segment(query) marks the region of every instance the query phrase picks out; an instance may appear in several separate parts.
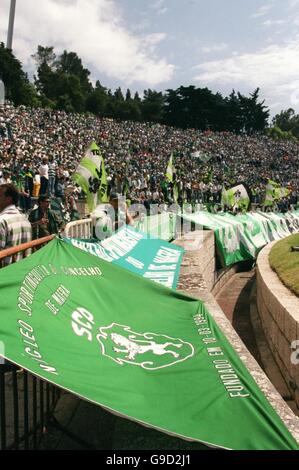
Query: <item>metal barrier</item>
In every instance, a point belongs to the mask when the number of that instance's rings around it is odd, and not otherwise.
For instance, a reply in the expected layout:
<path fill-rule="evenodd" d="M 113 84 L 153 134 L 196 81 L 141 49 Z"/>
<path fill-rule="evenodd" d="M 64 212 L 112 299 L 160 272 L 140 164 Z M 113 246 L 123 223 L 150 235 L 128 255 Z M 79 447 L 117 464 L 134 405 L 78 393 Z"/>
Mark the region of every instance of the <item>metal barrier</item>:
<path fill-rule="evenodd" d="M 64 231 L 64 235 L 67 237 L 75 238 L 90 239 L 92 236 L 92 219 L 90 218 L 86 218 L 88 219 L 83 219 L 76 221 L 71 222 L 67 224 Z"/>
<path fill-rule="evenodd" d="M 24 370 L 6 361 L 5 363 L 0 365 L 0 450 L 11 449 L 37 449 L 40 438 L 45 430 L 52 413 L 59 398 L 60 394 L 60 389 L 36 377 Z M 0 252 L 0 268 L 2 265 L 4 258 L 11 257 L 13 263 L 21 253 L 22 258 L 27 257 L 30 253 L 36 251 L 54 238 L 54 236 L 50 236 L 8 249 Z"/>

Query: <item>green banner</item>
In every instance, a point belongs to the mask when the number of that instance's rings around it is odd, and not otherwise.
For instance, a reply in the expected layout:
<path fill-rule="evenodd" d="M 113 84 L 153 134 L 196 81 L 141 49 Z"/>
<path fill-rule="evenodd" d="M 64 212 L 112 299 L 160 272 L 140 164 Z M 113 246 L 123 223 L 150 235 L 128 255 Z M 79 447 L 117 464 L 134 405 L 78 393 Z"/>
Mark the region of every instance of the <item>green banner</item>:
<path fill-rule="evenodd" d="M 206 212 L 199 212 L 191 214 L 183 214 L 182 217 L 186 220 L 190 221 L 205 229 L 213 230 L 215 234 L 216 249 L 223 266 L 228 266 L 244 260 L 256 259 L 260 250 L 271 241 L 278 240 L 299 231 L 299 213 L 295 211 L 285 214 L 281 214 L 261 212 L 250 212 L 246 214 L 235 216 L 229 213 L 225 212 L 214 214 Z"/>
<path fill-rule="evenodd" d="M 180 247 L 161 240 L 147 237 L 147 235 L 128 226 L 121 228 L 118 232 L 102 242 L 86 241 L 69 238 L 63 239 L 68 243 L 103 259 L 123 267 L 144 277 L 170 288 L 176 288 L 178 282 L 181 262 L 184 250 Z"/>
<path fill-rule="evenodd" d="M 57 238 L 25 260 L 0 270 L 1 312 L 0 339 L 5 347 L 4 358 L 61 387 L 114 413 L 173 435 L 227 449 L 298 449 L 298 445 L 267 400 L 204 306 L 202 302 L 161 286 L 82 251 Z"/>

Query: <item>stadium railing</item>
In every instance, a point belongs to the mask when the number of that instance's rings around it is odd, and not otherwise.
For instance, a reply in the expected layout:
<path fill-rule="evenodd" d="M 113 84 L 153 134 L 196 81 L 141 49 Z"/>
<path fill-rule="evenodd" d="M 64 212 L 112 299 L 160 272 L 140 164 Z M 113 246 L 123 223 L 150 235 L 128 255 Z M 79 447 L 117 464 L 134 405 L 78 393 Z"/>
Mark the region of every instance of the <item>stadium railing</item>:
<path fill-rule="evenodd" d="M 64 230 L 64 236 L 67 237 L 73 238 L 90 239 L 92 236 L 92 219 L 90 218 L 86 218 L 88 219 L 83 219 L 71 222 L 67 224 Z"/>
<path fill-rule="evenodd" d="M 11 449 L 37 449 L 39 444 L 40 439 L 46 430 L 47 424 L 54 410 L 56 404 L 60 396 L 60 389 L 35 376 L 18 366 L 3 360 L 0 358 L 0 399 L 0 450 Z M 52 240 L 55 236 L 50 236 L 11 248 L 0 252 L 0 266 L 1 268 L 5 257 L 12 257 L 12 262 L 16 261 L 17 256 L 26 257 L 31 253 L 37 250 Z"/>

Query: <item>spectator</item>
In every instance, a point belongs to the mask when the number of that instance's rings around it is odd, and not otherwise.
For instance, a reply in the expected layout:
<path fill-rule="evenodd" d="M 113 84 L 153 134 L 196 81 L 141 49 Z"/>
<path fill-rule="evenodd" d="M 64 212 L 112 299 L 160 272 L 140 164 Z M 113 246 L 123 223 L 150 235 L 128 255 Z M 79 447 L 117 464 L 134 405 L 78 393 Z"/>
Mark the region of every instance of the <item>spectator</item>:
<path fill-rule="evenodd" d="M 2 184 L 0 187 L 0 250 L 2 250 L 16 246 L 31 241 L 32 235 L 31 225 L 23 214 L 21 214 L 17 207 L 19 198 L 19 194 L 17 188 L 11 184 Z M 11 256 L 4 259 L 3 265 L 6 266 L 13 262 Z M 20 253 L 16 257 L 16 261 L 22 258 Z"/>
<path fill-rule="evenodd" d="M 42 162 L 42 163 L 39 168 L 40 181 L 41 185 L 40 189 L 40 193 L 43 195 L 47 193 L 48 189 L 49 172 L 48 159 L 47 157 L 43 157 Z"/>
<path fill-rule="evenodd" d="M 32 228 L 32 238 L 36 239 L 48 236 L 54 234 L 58 234 L 60 230 L 62 230 L 64 224 L 62 220 L 58 218 L 57 214 L 53 212 L 50 208 L 50 198 L 46 195 L 41 195 L 38 200 L 38 208 L 35 209 L 30 213 L 29 218 Z"/>

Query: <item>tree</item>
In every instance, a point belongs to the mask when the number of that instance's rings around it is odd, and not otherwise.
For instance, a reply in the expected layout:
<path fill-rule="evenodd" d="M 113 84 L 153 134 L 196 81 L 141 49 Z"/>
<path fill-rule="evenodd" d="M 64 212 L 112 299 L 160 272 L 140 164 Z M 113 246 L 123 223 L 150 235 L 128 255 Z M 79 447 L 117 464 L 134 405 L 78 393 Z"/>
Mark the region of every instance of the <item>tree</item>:
<path fill-rule="evenodd" d="M 6 99 L 12 101 L 16 106 L 21 104 L 31 106 L 35 106 L 39 104 L 38 96 L 34 87 L 29 81 L 27 75 L 23 72 L 21 62 L 13 55 L 12 50 L 6 48 L 3 43 L 0 43 L 0 77 L 5 85 Z"/>
<path fill-rule="evenodd" d="M 81 60 L 75 52 L 68 52 L 65 50 L 58 60 L 56 64 L 57 71 L 69 76 L 73 75 L 78 78 L 80 83 L 81 89 L 84 94 L 87 94 L 92 91 L 92 86 L 89 80 L 90 72 L 88 69 L 84 68 Z"/>
<path fill-rule="evenodd" d="M 114 95 L 114 97 L 116 101 L 121 102 L 125 101 L 124 100 L 124 97 L 122 91 L 120 87 L 119 87 L 115 90 Z"/>
<path fill-rule="evenodd" d="M 131 94 L 131 93 L 130 89 L 127 89 L 126 96 L 126 101 L 130 101 L 132 99 Z"/>
<path fill-rule="evenodd" d="M 149 89 L 144 91 L 144 96 L 141 105 L 142 120 L 152 122 L 162 122 L 163 117 L 164 97 L 162 92 L 158 92 Z"/>
<path fill-rule="evenodd" d="M 249 98 L 242 95 L 238 93 L 240 112 L 242 117 L 243 127 L 244 132 L 248 134 L 252 134 L 256 132 L 260 132 L 264 131 L 268 124 L 269 111 L 265 105 L 264 107 L 264 101 L 258 103 L 259 95 L 259 87 L 252 93 L 251 93 Z"/>
<path fill-rule="evenodd" d="M 270 137 L 276 140 L 287 140 L 291 139 L 292 140 L 296 140 L 296 139 L 293 134 L 292 131 L 284 131 L 280 128 L 277 126 L 275 126 L 268 129 L 267 128 L 266 134 Z"/>
<path fill-rule="evenodd" d="M 35 60 L 37 67 L 39 67 L 45 64 L 49 66 L 53 70 L 56 64 L 56 55 L 54 52 L 54 47 L 52 46 L 50 47 L 38 45 L 38 48 L 36 53 L 30 56 Z"/>
<path fill-rule="evenodd" d="M 96 115 L 101 116 L 106 116 L 108 103 L 110 98 L 108 97 L 107 90 L 105 87 L 104 88 L 98 80 L 96 83 L 95 89 L 88 95 L 86 102 L 86 109 Z"/>
<path fill-rule="evenodd" d="M 291 132 L 292 134 L 298 138 L 299 138 L 299 115 L 296 115 L 294 109 L 290 108 L 284 111 L 283 110 L 273 118 L 272 123 L 274 127 L 278 127 L 283 131 L 287 132 Z"/>

